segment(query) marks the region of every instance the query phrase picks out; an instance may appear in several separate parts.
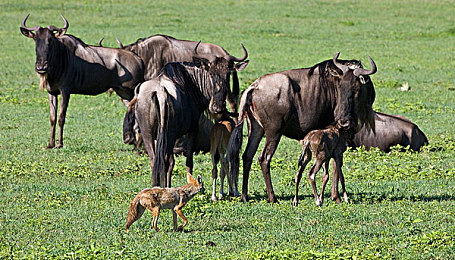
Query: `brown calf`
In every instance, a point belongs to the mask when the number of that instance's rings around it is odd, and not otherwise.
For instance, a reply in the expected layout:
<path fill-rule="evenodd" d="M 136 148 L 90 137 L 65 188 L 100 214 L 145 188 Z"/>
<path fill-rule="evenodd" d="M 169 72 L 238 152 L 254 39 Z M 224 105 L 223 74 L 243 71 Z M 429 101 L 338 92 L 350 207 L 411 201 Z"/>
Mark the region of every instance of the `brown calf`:
<path fill-rule="evenodd" d="M 223 199 L 224 192 L 223 190 L 226 173 L 228 174 L 229 196 L 238 196 L 239 194 L 237 186 L 238 181 L 237 180 L 238 176 L 231 176 L 229 173 L 229 169 L 228 160 L 226 157 L 226 152 L 231 134 L 233 129 L 235 125 L 234 121 L 230 118 L 228 113 L 223 113 L 220 120 L 212 128 L 210 134 L 210 152 L 213 166 L 212 171 L 213 186 L 211 200 L 216 202 L 216 183 L 218 170 L 217 167 L 218 162 L 221 162 L 220 173 L 220 184 L 219 199 Z"/>
<path fill-rule="evenodd" d="M 308 133 L 303 140 L 303 149 L 299 161 L 299 166 L 300 166 L 295 178 L 295 195 L 293 205 L 298 206 L 298 188 L 302 173 L 308 163 L 311 159 L 311 155 L 313 155 L 314 161 L 313 165 L 308 173 L 308 175 L 313 191 L 316 205 L 320 206 L 323 201 L 323 195 L 325 187 L 329 177 L 328 169 L 330 159 L 333 158 L 333 173 L 332 200 L 337 200 L 337 203 L 341 202 L 338 192 L 338 178 L 341 182 L 344 200 L 349 203 L 349 200 L 345 188 L 344 178 L 342 172 L 343 154 L 346 149 L 346 145 L 345 138 L 340 133 L 339 129 L 334 126 L 330 126 L 321 130 L 314 130 Z M 322 195 L 318 196 L 314 177 L 324 163 L 324 173 L 321 194 Z"/>

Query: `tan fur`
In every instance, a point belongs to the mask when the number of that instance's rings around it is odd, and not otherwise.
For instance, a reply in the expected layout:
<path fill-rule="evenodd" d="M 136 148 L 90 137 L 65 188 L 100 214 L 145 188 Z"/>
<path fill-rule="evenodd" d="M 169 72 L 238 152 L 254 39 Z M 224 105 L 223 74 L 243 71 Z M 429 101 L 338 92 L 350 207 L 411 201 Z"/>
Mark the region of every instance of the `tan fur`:
<path fill-rule="evenodd" d="M 155 230 L 159 231 L 157 225 L 160 209 L 171 209 L 183 219 L 183 224 L 178 227 L 177 231 L 181 231 L 188 222 L 181 210 L 191 198 L 192 198 L 199 192 L 204 190 L 202 180 L 199 175 L 195 180 L 188 172 L 188 183 L 182 186 L 174 188 L 163 188 L 157 187 L 151 188 L 147 188 L 138 193 L 130 204 L 126 225 L 126 232 L 128 232 L 131 225 L 141 217 L 146 208 L 152 211 L 153 217 L 152 225 Z M 174 227 L 178 226 L 175 219 Z"/>
<path fill-rule="evenodd" d="M 228 161 L 225 157 L 230 137 L 235 123 L 227 117 L 224 118 L 213 126 L 210 133 L 210 144 L 211 146 L 210 151 L 212 162 L 212 177 L 213 181 L 211 201 L 216 201 L 216 181 L 218 172 L 217 165 L 219 160 L 221 164 L 220 175 L 221 186 L 220 186 L 219 199 L 222 199 L 224 191 L 223 192 L 224 180 L 226 174 L 228 174 L 229 194 L 231 197 L 232 195 L 236 196 L 238 195 L 237 182 L 234 177 L 229 175 L 229 170 Z M 233 190 L 235 185 L 235 191 Z"/>
<path fill-rule="evenodd" d="M 303 147 L 302 154 L 299 160 L 300 167 L 295 178 L 295 189 L 294 206 L 298 206 L 298 187 L 303 171 L 313 155 L 314 161 L 313 165 L 308 173 L 308 177 L 312 186 L 314 195 L 316 201 L 316 205 L 320 206 L 323 201 L 323 194 L 329 176 L 328 172 L 329 162 L 333 157 L 333 174 L 332 195 L 332 199 L 337 201 L 338 203 L 341 201 L 338 194 L 338 180 L 340 180 L 342 186 L 344 199 L 347 203 L 349 200 L 345 188 L 344 177 L 341 170 L 343 159 L 343 154 L 346 149 L 346 144 L 344 136 L 335 126 L 330 126 L 321 130 L 314 130 L 308 133 L 303 140 Z M 324 163 L 324 174 L 321 195 L 318 196 L 314 177 Z"/>

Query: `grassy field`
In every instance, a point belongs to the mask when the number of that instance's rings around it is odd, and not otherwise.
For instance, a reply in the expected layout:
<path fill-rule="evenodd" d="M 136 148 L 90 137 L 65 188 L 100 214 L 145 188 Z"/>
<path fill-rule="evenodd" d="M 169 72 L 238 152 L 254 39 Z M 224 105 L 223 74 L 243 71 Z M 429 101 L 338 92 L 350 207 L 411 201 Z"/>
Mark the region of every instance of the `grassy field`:
<path fill-rule="evenodd" d="M 455 59 L 455 1 L 219 1 L 93 1 L 23 1 L 1 0 L 0 7 L 1 18 L 0 33 L 0 258 L 146 258 L 295 259 L 377 259 L 382 258 L 455 259 Z M 375 60 L 379 71 L 372 76 L 377 95 L 374 107 L 378 111 L 406 116 L 425 132 L 431 144 L 418 153 L 393 151 L 387 154 L 375 150 L 368 152 L 361 149 L 346 152 L 344 170 L 351 203 L 338 205 L 327 199 L 321 208 L 315 206 L 309 182 L 304 178 L 299 207 L 292 207 L 293 185 L 300 148 L 295 140 L 283 139 L 272 163 L 272 179 L 280 204 L 268 204 L 260 166 L 254 162 L 250 178 L 250 203 L 224 201 L 210 203 L 210 194 L 198 195 L 182 210 L 190 221 L 183 233 L 173 233 L 171 212 L 161 212 L 159 224 L 162 231 L 158 233 L 151 228 L 152 214 L 148 212 L 132 226 L 129 235 L 124 230 L 128 205 L 137 192 L 151 185 L 148 157 L 135 155 L 122 141 L 121 127 L 125 109 L 118 98 L 104 94 L 94 97 L 72 95 L 65 127 L 65 145 L 64 149 L 43 151 L 49 139 L 49 111 L 47 93 L 38 91 L 39 80 L 34 71 L 35 54 L 33 41 L 19 33 L 20 22 L 30 12 L 28 26 L 63 25 L 60 13 L 70 22 L 68 33 L 79 37 L 88 44 L 94 44 L 103 36 L 105 46 L 116 46 L 115 37 L 119 37 L 124 44 L 158 33 L 219 44 L 236 57 L 242 54 L 240 42 L 247 47 L 251 63 L 240 74 L 242 90 L 262 74 L 293 68 L 310 66 L 341 52 L 341 58 L 367 60 L 367 53 Z M 211 186 L 211 158 L 204 154 L 195 156 L 195 172 L 202 175 L 208 191 Z M 172 181 L 178 186 L 185 182 L 184 159 L 178 158 Z M 397 88 L 409 83 L 410 91 L 402 92 Z M 322 172 L 317 177 L 320 184 Z"/>

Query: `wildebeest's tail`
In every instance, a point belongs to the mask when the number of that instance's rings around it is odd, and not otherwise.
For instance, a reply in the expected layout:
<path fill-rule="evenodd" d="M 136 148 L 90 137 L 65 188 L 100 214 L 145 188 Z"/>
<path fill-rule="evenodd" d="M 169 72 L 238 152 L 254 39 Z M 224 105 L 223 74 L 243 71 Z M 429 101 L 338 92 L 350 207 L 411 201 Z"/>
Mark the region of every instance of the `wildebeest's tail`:
<path fill-rule="evenodd" d="M 239 108 L 239 112 L 238 123 L 233 130 L 231 136 L 229 140 L 228 147 L 226 153 L 229 164 L 230 165 L 229 170 L 229 176 L 232 180 L 236 180 L 239 175 L 239 162 L 240 160 L 239 155 L 242 144 L 243 134 L 242 136 L 243 128 L 243 122 L 247 115 L 247 110 L 251 103 L 251 92 L 252 88 L 250 86 L 242 95 Z"/>
<path fill-rule="evenodd" d="M 128 106 L 127 111 L 124 118 L 123 125 L 123 140 L 125 144 L 134 144 L 135 142 L 134 128 L 135 120 L 135 108 L 137 101 L 137 97 L 134 97 L 130 102 Z"/>
<path fill-rule="evenodd" d="M 158 112 L 158 117 L 160 121 L 157 133 L 156 149 L 154 150 L 156 151 L 152 173 L 152 182 L 153 186 L 158 186 L 165 187 L 166 183 L 165 179 L 167 170 L 166 167 L 165 158 L 168 153 L 168 116 L 168 110 L 167 106 L 166 101 L 160 102 L 157 96 L 156 92 L 152 94 L 152 101 L 155 105 Z"/>
<path fill-rule="evenodd" d="M 128 232 L 131 225 L 141 217 L 145 210 L 145 209 L 140 203 L 140 197 L 142 193 L 142 191 L 141 190 L 131 202 L 129 208 L 126 225 L 126 232 Z"/>

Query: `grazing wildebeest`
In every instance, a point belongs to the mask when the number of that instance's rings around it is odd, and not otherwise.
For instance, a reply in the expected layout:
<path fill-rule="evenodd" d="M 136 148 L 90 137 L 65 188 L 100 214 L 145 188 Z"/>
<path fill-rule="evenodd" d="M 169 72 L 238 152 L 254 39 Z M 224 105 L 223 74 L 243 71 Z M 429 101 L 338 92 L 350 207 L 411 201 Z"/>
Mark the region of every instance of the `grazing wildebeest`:
<path fill-rule="evenodd" d="M 396 115 L 391 115 L 378 112 L 375 112 L 375 133 L 367 129 L 363 128 L 356 134 L 352 140 L 348 142 L 349 146 L 354 148 L 364 146 L 368 150 L 372 147 L 378 147 L 381 151 L 388 152 L 390 151 L 390 147 L 397 145 L 405 147 L 409 146 L 410 150 L 419 151 L 424 145 L 428 144 L 428 140 L 424 133 L 413 123 L 404 117 Z"/>
<path fill-rule="evenodd" d="M 265 75 L 259 78 L 244 91 L 241 97 L 239 109 L 239 124 L 233 131 L 228 150 L 231 167 L 238 171 L 239 158 L 243 121 L 245 117 L 248 122 L 248 141 L 243 157 L 243 174 L 242 201 L 247 201 L 248 183 L 249 173 L 254 155 L 264 134 L 267 138 L 259 160 L 267 190 L 269 202 L 277 202 L 273 189 L 270 173 L 270 163 L 282 135 L 299 140 L 303 139 L 310 130 L 321 129 L 331 124 L 335 124 L 344 131 L 358 131 L 365 123 L 370 127 L 374 127 L 374 115 L 371 107 L 375 97 L 374 87 L 368 75 L 376 73 L 376 66 L 371 58 L 369 57 L 372 66 L 372 70 L 363 69 L 360 62 L 356 60 L 338 60 L 338 52 L 333 59 L 322 62 L 310 68 L 296 69 Z"/>
<path fill-rule="evenodd" d="M 152 169 L 152 186 L 165 186 L 170 187 L 171 180 L 170 175 L 172 170 L 168 167 L 173 164 L 173 149 L 176 139 L 184 135 L 188 136 L 186 165 L 188 173 L 192 174 L 194 142 L 198 131 L 199 119 L 204 110 L 208 109 L 212 114 L 218 114 L 226 111 L 226 97 L 229 86 L 229 62 L 224 58 L 217 58 L 213 61 L 195 57 L 193 63 L 168 63 L 158 76 L 141 84 L 135 107 L 135 112 L 145 147 L 150 158 Z M 247 64 L 239 63 L 233 67 L 237 70 L 242 70 Z"/>
<path fill-rule="evenodd" d="M 124 46 L 119 42 L 120 48 L 131 51 L 141 57 L 145 64 L 145 71 L 144 76 L 146 81 L 155 77 L 167 63 L 174 62 L 192 62 L 195 55 L 195 47 L 198 51 L 197 56 L 213 62 L 216 58 L 225 58 L 228 62 L 229 70 L 227 75 L 228 79 L 232 70 L 232 91 L 228 89 L 227 101 L 232 112 L 237 112 L 237 103 L 239 92 L 239 82 L 237 72 L 234 67 L 243 64 L 247 65 L 249 61 L 247 60 L 248 54 L 245 46 L 241 45 L 244 52 L 243 57 L 238 58 L 231 55 L 221 47 L 214 44 L 183 40 L 179 40 L 167 35 L 154 35 L 147 38 L 140 39 L 131 44 Z M 134 112 L 127 112 L 125 116 L 123 138 L 125 144 L 134 144 L 140 140 L 135 140 L 135 135 L 133 131 L 134 117 Z M 180 142 L 186 142 L 184 139 Z"/>
<path fill-rule="evenodd" d="M 295 178 L 295 195 L 293 203 L 294 207 L 298 205 L 298 187 L 302 176 L 302 172 L 313 156 L 314 162 L 308 174 L 308 177 L 313 190 L 316 205 L 320 206 L 323 202 L 323 195 L 329 176 L 328 172 L 330 159 L 333 159 L 333 183 L 338 182 L 338 178 L 340 180 L 342 187 L 344 200 L 349 203 L 349 201 L 345 187 L 344 177 L 342 172 L 343 154 L 346 150 L 347 146 L 345 136 L 343 136 L 343 132 L 334 126 L 330 126 L 324 129 L 310 131 L 303 140 L 303 147 L 301 155 L 298 162 L 299 168 Z M 321 195 L 318 196 L 315 180 L 316 173 L 320 170 L 321 166 L 324 166 L 324 173 L 321 191 Z M 338 186 L 332 184 L 332 199 L 339 199 L 336 201 L 340 203 L 339 196 L 334 195 L 339 191 L 334 189 Z"/>
<path fill-rule="evenodd" d="M 61 106 L 58 120 L 59 128 L 59 136 L 57 148 L 63 147 L 63 130 L 70 94 L 96 95 L 104 92 L 111 88 L 123 99 L 130 100 L 134 97 L 134 87 L 143 81 L 144 65 L 140 57 L 131 52 L 125 50 L 87 45 L 78 38 L 74 36 L 66 34 L 69 22 L 62 16 L 65 24 L 63 28 L 52 26 L 45 28 L 38 26 L 31 28 L 26 27 L 25 23 L 29 16 L 28 14 L 22 22 L 20 29 L 23 35 L 34 39 L 36 56 L 35 70 L 40 77 L 40 89 L 46 88 L 49 95 L 51 131 L 49 145 L 45 148 L 55 148 L 55 133 L 58 95 L 61 94 Z"/>
<path fill-rule="evenodd" d="M 226 152 L 229 140 L 233 129 L 236 123 L 230 117 L 227 113 L 223 113 L 220 119 L 212 128 L 210 134 L 210 151 L 212 163 L 212 175 L 213 183 L 211 200 L 216 202 L 216 183 L 218 172 L 217 165 L 219 161 L 221 165 L 220 168 L 220 184 L 219 199 L 222 199 L 224 194 L 224 180 L 227 173 L 228 177 L 229 196 L 238 196 L 237 180 L 234 180 L 233 177 L 229 173 L 229 165 L 228 158 L 226 158 Z"/>

